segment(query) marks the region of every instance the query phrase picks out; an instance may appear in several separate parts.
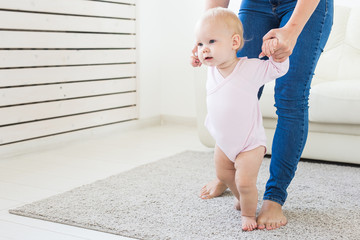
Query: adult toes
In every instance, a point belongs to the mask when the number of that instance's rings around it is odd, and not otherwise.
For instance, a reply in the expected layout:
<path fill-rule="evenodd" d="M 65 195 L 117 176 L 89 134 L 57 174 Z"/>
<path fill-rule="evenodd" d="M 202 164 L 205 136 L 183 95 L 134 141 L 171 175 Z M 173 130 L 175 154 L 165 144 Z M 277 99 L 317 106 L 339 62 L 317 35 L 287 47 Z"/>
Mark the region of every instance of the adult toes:
<path fill-rule="evenodd" d="M 273 223 L 267 223 L 266 226 L 267 231 L 268 230 L 272 230 L 273 228 Z"/>
<path fill-rule="evenodd" d="M 280 222 L 280 226 L 285 226 L 287 224 L 287 220 L 285 219 L 286 220 L 281 220 Z"/>
<path fill-rule="evenodd" d="M 279 228 L 281 226 L 280 223 L 281 222 L 276 222 L 274 225 L 275 228 Z"/>

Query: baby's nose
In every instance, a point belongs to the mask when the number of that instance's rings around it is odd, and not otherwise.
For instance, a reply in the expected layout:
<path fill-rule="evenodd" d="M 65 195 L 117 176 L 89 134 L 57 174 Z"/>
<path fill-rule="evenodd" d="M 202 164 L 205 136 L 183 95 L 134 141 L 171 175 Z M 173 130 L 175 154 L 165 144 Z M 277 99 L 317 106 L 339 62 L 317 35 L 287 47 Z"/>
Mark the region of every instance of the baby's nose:
<path fill-rule="evenodd" d="M 208 47 L 204 47 L 203 49 L 203 53 L 209 52 L 209 48 Z"/>

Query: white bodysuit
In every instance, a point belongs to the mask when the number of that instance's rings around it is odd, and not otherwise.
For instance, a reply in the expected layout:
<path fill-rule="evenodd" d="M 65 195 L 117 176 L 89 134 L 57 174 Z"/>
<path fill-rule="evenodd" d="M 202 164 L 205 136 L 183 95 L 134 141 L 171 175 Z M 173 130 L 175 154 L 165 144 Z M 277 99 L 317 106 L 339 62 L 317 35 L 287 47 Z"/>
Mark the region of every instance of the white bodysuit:
<path fill-rule="evenodd" d="M 260 87 L 266 83 L 282 76 L 288 71 L 289 65 L 289 59 L 281 63 L 274 62 L 271 57 L 269 60 L 251 59 L 244 57 L 239 59 L 238 63 L 231 74 L 224 79 L 216 67 L 208 67 L 208 77 L 206 86 L 207 90 L 207 104 L 208 114 L 205 121 L 205 125 L 215 140 L 217 145 L 226 155 L 231 161 L 235 162 L 236 157 L 240 152 L 248 151 L 260 146 L 266 146 L 266 137 L 262 122 L 262 117 L 257 96 Z"/>

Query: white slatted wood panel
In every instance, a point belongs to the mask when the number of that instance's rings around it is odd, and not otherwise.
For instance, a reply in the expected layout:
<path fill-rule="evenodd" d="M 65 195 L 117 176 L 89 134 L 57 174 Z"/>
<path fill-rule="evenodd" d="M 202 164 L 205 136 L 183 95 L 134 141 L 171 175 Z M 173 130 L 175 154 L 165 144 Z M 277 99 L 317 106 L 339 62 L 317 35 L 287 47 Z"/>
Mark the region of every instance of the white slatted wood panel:
<path fill-rule="evenodd" d="M 104 0 L 106 1 L 117 2 L 117 3 L 126 4 L 124 3 L 130 4 L 134 4 L 134 1 L 132 0 Z"/>
<path fill-rule="evenodd" d="M 65 67 L 57 67 L 35 68 L 4 69 L 0 70 L 1 87 L 4 87 L 29 85 L 48 84 L 63 82 L 88 81 L 101 79 L 120 78 L 135 76 L 136 70 L 135 64 L 116 64 L 112 65 L 108 64 L 109 65 L 93 65 Z"/>
<path fill-rule="evenodd" d="M 135 0 L 16 0 L 16 1 L 0 0 L 0 146 L 80 130 L 137 119 L 136 64 Z"/>
<path fill-rule="evenodd" d="M 59 100 L 80 97 L 86 97 L 96 95 L 112 94 L 116 93 L 127 92 L 136 90 L 136 85 L 135 78 L 131 78 L 127 79 L 98 81 L 71 83 L 43 85 L 14 88 L 5 88 L 1 90 L 0 101 L 0 107 L 31 103 L 35 103 L 54 100 Z M 42 94 L 35 94 L 40 93 Z"/>
<path fill-rule="evenodd" d="M 69 16 L 48 14 L 41 14 L 22 12 L 3 11 L 0 16 L 0 28 L 5 29 L 24 29 L 25 27 L 29 30 L 59 31 L 74 32 L 91 32 L 96 33 L 100 32 L 109 33 L 117 33 L 121 34 L 128 33 L 135 33 L 135 21 L 131 20 L 123 19 L 92 18 L 88 17 Z M 29 19 L 24 23 L 23 19 Z"/>
<path fill-rule="evenodd" d="M 61 51 L 47 50 L 2 50 L 0 53 L 0 69 L 9 68 L 29 67 L 40 66 L 77 65 L 98 64 L 100 58 L 102 64 L 111 63 L 109 64 L 118 63 L 132 63 L 136 62 L 136 55 L 134 50 L 65 50 Z M 126 65 L 126 67 L 133 72 L 128 72 L 131 76 L 135 75 L 135 65 Z M 120 71 L 125 71 L 124 66 L 117 66 L 123 69 Z M 22 58 L 18 58 L 20 54 Z"/>
<path fill-rule="evenodd" d="M 135 1 L 111 1 L 107 2 L 103 1 L 75 0 L 7 0 L 0 0 L 0 9 L 8 11 L 12 11 L 14 10 L 22 12 L 49 13 L 67 15 L 87 16 L 94 17 L 114 18 L 123 19 L 135 19 L 135 7 L 134 5 Z M 130 2 L 133 4 L 119 4 L 122 2 Z"/>
<path fill-rule="evenodd" d="M 64 33 L 60 32 L 33 32 L 11 31 L 0 31 L 1 36 L 0 47 L 5 49 L 9 48 L 42 49 L 78 49 L 101 48 L 135 48 L 135 35 L 127 35 L 105 34 Z"/>
<path fill-rule="evenodd" d="M 91 97 L 72 99 L 65 101 L 42 102 L 38 104 L 22 105 L 6 108 L 0 108 L 0 125 L 4 126 L 7 125 L 13 125 L 21 122 L 22 124 L 43 119 L 55 118 L 61 116 L 72 115 L 82 113 L 87 113 L 107 109 L 119 108 L 119 106 L 131 106 L 136 100 L 136 92 L 129 92 L 129 93 L 105 95 L 106 96 Z"/>
<path fill-rule="evenodd" d="M 8 136 L 5 143 L 3 138 L 0 138 L 0 145 L 4 145 L 8 142 L 14 143 L 46 136 L 56 135 L 61 133 L 65 133 L 74 131 L 74 129 L 81 130 L 110 124 L 123 122 L 133 118 L 137 112 L 136 107 L 125 107 L 127 108 L 122 108 L 111 110 L 78 115 L 70 117 L 58 118 L 53 119 L 49 120 L 38 121 L 30 123 L 25 124 L 20 124 L 12 126 L 8 126 L 2 127 L 2 134 Z"/>

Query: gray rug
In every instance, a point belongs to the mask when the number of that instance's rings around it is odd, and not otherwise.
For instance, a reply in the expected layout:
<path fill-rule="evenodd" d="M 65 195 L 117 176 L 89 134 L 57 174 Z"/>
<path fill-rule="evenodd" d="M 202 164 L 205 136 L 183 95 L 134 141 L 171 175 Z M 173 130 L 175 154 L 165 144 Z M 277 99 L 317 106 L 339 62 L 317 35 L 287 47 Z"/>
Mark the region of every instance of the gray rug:
<path fill-rule="evenodd" d="M 139 239 L 189 239 L 193 240 L 210 239 L 326 239 L 360 239 L 360 167 L 354 167 L 320 163 L 300 162 L 296 177 L 289 189 L 289 198 L 283 209 L 290 220 L 288 225 L 277 230 L 270 231 L 258 230 L 251 232 L 241 232 L 240 212 L 233 209 L 233 197 L 228 191 L 221 197 L 210 200 L 202 200 L 197 197 L 200 187 L 215 176 L 212 158 L 212 153 L 194 152 L 186 152 L 98 181 L 46 199 L 11 210 L 9 213 L 106 232 Z M 269 159 L 265 158 L 259 174 L 258 186 L 261 197 L 268 175 Z"/>

